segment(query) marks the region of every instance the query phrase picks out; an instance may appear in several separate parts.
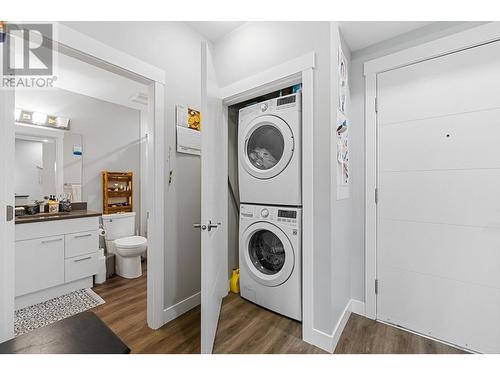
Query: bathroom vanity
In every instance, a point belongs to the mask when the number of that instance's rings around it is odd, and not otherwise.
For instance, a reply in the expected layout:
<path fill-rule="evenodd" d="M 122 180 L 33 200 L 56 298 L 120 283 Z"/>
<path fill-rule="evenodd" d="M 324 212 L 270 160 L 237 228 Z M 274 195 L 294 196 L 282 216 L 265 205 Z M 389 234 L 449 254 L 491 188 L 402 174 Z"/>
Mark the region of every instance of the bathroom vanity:
<path fill-rule="evenodd" d="M 100 213 L 86 210 L 76 210 L 69 212 L 62 212 L 55 214 L 44 213 L 16 218 L 15 239 L 15 309 L 21 308 L 48 300 L 82 288 L 89 288 L 93 286 L 93 275 L 97 274 L 98 264 L 99 234 L 99 221 Z"/>

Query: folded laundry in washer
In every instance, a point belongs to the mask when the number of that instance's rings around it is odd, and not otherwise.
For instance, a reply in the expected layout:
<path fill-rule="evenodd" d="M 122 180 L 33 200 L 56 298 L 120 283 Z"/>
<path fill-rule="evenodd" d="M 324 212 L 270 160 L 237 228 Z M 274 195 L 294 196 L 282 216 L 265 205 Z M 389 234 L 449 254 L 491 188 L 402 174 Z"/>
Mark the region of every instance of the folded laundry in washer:
<path fill-rule="evenodd" d="M 266 148 L 256 147 L 249 152 L 249 158 L 253 165 L 260 169 L 268 169 L 276 165 L 277 161 Z"/>

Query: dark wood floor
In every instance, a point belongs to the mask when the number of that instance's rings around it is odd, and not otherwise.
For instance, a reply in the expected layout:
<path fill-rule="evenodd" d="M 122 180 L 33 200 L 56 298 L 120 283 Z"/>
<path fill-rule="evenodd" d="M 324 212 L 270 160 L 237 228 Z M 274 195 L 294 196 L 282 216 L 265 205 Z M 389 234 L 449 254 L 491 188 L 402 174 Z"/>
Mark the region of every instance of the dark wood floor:
<path fill-rule="evenodd" d="M 385 324 L 372 320 L 356 314 L 352 313 L 340 338 L 335 351 L 336 354 L 464 354 L 464 352 L 455 348 Z"/>
<path fill-rule="evenodd" d="M 143 276 L 132 281 L 116 276 L 102 284 L 93 288 L 107 303 L 92 309 L 131 349 L 133 353 L 200 353 L 200 307 L 195 308 L 157 330 L 150 329 L 146 322 L 146 268 Z M 301 340 L 301 324 L 255 305 L 234 294 L 230 294 L 224 299 L 213 353 L 325 353 L 325 352 Z M 358 315 L 352 314 L 337 346 L 335 353 L 461 353 L 457 349 L 363 317 Z"/>

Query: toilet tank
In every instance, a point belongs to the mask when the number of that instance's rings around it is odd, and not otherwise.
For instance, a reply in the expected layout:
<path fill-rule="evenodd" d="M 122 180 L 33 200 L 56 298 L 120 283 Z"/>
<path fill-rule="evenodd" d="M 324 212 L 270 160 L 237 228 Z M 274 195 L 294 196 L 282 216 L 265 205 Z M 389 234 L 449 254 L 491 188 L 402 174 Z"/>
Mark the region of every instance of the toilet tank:
<path fill-rule="evenodd" d="M 105 237 L 106 241 L 112 241 L 120 238 L 132 236 L 135 234 L 135 212 L 127 213 L 107 214 L 102 215 L 103 224 L 105 232 Z"/>

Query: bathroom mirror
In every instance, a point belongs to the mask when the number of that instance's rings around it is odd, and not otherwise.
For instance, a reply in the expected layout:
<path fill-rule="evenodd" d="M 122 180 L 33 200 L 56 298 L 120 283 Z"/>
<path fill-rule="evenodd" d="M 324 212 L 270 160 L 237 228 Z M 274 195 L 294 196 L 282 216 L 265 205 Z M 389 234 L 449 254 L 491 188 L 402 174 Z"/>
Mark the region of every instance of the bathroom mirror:
<path fill-rule="evenodd" d="M 52 194 L 66 196 L 73 202 L 82 202 L 82 135 L 66 131 L 47 131 L 20 125 L 16 125 L 15 153 L 15 185 L 16 205 L 20 205 L 32 203 Z"/>

